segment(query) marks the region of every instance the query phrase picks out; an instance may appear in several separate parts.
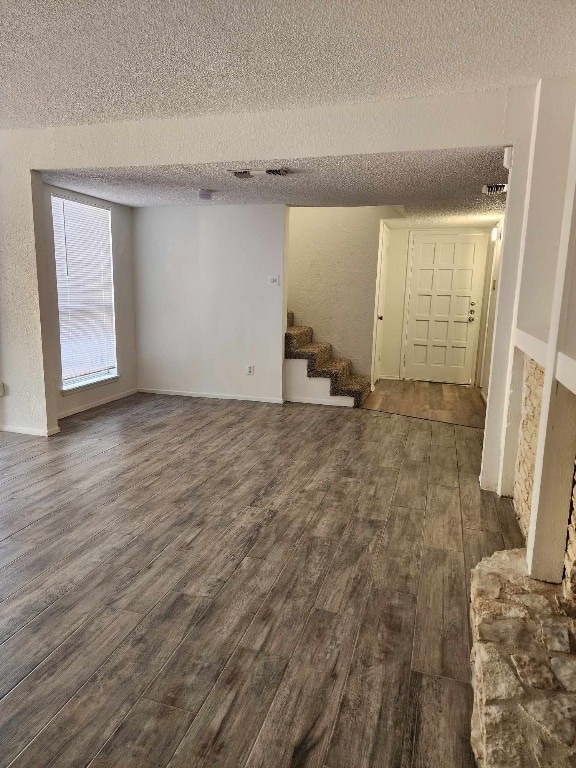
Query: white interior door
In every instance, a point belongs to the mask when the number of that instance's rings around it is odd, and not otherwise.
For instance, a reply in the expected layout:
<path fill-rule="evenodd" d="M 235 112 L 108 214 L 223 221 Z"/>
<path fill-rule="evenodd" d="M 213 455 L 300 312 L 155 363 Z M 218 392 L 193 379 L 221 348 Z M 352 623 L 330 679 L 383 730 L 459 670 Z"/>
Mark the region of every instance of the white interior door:
<path fill-rule="evenodd" d="M 412 234 L 406 290 L 403 347 L 403 378 L 470 385 L 474 380 L 479 328 L 481 315 L 488 236 L 488 232 L 460 231 L 449 232 L 421 232 Z"/>

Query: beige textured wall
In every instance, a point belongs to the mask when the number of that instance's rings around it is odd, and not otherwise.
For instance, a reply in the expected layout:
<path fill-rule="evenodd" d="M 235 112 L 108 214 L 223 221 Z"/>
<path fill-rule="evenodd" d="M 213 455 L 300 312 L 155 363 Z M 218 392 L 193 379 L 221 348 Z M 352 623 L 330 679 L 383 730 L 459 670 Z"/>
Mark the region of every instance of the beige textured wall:
<path fill-rule="evenodd" d="M 296 324 L 313 327 L 315 341 L 332 343 L 334 356 L 351 359 L 356 373 L 370 375 L 371 370 L 376 279 L 381 219 L 390 215 L 391 209 L 386 207 L 304 208 L 290 208 L 288 220 L 287 275 L 288 297 L 288 309 L 294 311 Z"/>
<path fill-rule="evenodd" d="M 525 356 L 522 401 L 522 415 L 518 447 L 514 488 L 514 505 L 520 525 L 526 537 L 529 527 L 538 433 L 544 374 L 544 369 L 530 357 Z"/>

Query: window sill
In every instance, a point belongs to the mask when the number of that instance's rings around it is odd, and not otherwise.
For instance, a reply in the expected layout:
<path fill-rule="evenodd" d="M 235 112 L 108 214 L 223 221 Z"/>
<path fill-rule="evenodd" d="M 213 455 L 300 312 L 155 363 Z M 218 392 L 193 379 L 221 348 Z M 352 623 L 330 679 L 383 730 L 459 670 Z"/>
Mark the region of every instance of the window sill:
<path fill-rule="evenodd" d="M 114 375 L 108 377 L 78 385 L 72 388 L 60 390 L 60 395 L 64 397 L 78 393 L 86 390 L 116 382 L 120 379 L 120 375 Z"/>

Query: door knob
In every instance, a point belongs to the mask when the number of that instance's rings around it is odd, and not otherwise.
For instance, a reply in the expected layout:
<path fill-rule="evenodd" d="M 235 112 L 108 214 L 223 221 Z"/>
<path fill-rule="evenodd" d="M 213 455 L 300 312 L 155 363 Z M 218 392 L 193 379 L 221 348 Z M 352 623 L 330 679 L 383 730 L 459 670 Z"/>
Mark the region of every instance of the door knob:
<path fill-rule="evenodd" d="M 378 320 L 383 320 L 383 315 L 378 315 Z"/>
<path fill-rule="evenodd" d="M 474 322 L 475 318 L 473 315 L 469 315 L 468 320 L 468 322 Z"/>

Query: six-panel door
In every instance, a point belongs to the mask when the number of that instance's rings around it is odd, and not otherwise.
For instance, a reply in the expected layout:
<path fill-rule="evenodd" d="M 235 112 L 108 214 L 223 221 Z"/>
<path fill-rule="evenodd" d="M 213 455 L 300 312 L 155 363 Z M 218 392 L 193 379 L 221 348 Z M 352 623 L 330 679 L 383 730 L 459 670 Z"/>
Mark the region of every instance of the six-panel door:
<path fill-rule="evenodd" d="M 480 327 L 488 237 L 487 233 L 455 233 L 416 233 L 412 235 L 408 269 L 403 344 L 403 377 L 409 379 L 466 384 L 472 383 L 475 372 L 478 337 Z"/>

